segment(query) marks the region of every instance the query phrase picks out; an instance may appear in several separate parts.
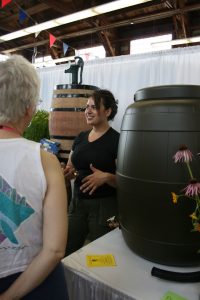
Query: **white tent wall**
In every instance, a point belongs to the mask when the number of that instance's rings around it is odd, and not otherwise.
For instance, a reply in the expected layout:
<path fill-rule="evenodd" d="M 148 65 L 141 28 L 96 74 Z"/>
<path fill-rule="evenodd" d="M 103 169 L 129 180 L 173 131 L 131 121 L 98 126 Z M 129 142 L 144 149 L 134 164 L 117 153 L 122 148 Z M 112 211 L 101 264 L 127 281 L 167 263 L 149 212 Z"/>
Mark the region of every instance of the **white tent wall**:
<path fill-rule="evenodd" d="M 134 102 L 133 98 L 135 92 L 139 89 L 151 86 L 170 84 L 195 84 L 200 85 L 200 46 L 193 47 L 179 48 L 169 50 L 149 53 L 147 54 L 121 56 L 89 61 L 85 63 L 83 73 L 83 84 L 94 85 L 112 91 L 114 95 L 119 102 L 119 108 L 118 113 L 113 122 L 112 125 L 116 130 L 120 131 L 121 124 L 124 113 L 127 106 Z M 53 90 L 57 84 L 67 84 L 71 83 L 71 75 L 63 72 L 70 66 L 67 64 L 37 70 L 41 79 L 41 97 L 42 101 L 40 108 L 50 110 L 52 96 Z"/>

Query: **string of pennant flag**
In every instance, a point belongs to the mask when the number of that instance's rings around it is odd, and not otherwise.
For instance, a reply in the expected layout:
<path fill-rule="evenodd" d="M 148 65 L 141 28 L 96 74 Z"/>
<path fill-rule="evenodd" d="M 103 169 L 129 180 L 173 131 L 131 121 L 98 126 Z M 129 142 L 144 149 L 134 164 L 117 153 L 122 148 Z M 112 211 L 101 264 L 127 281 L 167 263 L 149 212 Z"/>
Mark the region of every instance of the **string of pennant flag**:
<path fill-rule="evenodd" d="M 59 39 L 57 39 L 54 35 L 50 33 L 46 30 L 44 30 L 48 33 L 49 37 L 49 43 L 50 49 L 56 41 L 57 40 L 61 42 L 63 47 L 63 52 L 64 56 L 65 56 L 69 48 L 69 47 L 75 50 L 74 48 L 65 43 Z M 23 9 L 14 1 L 17 6 L 18 6 L 19 10 L 19 22 L 23 22 L 28 18 L 32 19 L 34 21 L 32 17 Z M 9 3 L 13 1 L 14 0 L 1 0 L 1 8 L 2 8 L 9 4 Z M 40 32 L 36 32 L 35 35 L 35 39 L 40 33 Z"/>

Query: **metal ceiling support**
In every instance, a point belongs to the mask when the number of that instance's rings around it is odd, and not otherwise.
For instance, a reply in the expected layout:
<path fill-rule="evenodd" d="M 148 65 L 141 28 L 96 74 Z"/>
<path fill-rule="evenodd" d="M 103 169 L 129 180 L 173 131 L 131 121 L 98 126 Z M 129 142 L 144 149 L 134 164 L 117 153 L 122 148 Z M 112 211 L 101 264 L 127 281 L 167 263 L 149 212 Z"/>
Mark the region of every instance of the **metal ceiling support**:
<path fill-rule="evenodd" d="M 158 13 L 151 14 L 140 17 L 134 18 L 130 18 L 126 20 L 122 21 L 115 22 L 111 24 L 108 24 L 97 27 L 95 27 L 77 32 L 75 32 L 68 34 L 66 34 L 56 37 L 61 40 L 64 39 L 75 38 L 77 37 L 86 35 L 105 30 L 124 26 L 130 25 L 130 23 L 137 24 L 148 22 L 171 17 L 175 16 L 178 14 L 183 14 L 187 12 L 198 10 L 200 9 L 200 4 L 195 5 L 185 6 L 184 8 L 180 8 L 172 10 L 170 10 Z M 4 44 L 4 43 L 1 44 L 0 49 L 0 53 L 5 53 L 5 54 L 18 51 L 24 49 L 31 48 L 35 46 L 40 46 L 49 43 L 49 39 L 45 39 L 45 40 L 34 43 L 30 43 L 26 45 L 20 46 L 14 47 L 16 48 L 6 49 L 1 49 Z M 7 44 L 9 42 L 6 42 L 6 46 Z"/>

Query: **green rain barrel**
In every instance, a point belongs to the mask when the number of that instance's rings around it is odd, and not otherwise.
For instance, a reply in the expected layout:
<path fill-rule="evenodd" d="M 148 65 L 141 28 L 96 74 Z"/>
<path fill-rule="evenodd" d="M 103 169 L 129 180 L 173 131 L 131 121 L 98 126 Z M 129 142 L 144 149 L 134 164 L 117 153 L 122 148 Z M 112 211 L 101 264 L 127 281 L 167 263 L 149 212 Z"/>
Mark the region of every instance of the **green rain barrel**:
<path fill-rule="evenodd" d="M 194 210 L 195 202 L 185 197 L 179 200 L 177 204 L 172 203 L 171 192 L 179 193 L 189 183 L 189 176 L 184 163 L 175 163 L 173 157 L 181 145 L 185 144 L 193 152 L 192 171 L 200 177 L 200 158 L 196 154 L 200 152 L 200 86 L 192 85 L 170 85 L 168 86 L 157 86 L 138 90 L 134 97 L 135 102 L 127 108 L 122 122 L 117 163 L 118 197 L 120 221 L 123 236 L 128 246 L 137 254 L 151 261 L 162 264 L 174 266 L 191 266 L 200 264 L 200 256 L 197 252 L 200 248 L 200 232 L 191 232 L 192 226 L 190 215 Z"/>

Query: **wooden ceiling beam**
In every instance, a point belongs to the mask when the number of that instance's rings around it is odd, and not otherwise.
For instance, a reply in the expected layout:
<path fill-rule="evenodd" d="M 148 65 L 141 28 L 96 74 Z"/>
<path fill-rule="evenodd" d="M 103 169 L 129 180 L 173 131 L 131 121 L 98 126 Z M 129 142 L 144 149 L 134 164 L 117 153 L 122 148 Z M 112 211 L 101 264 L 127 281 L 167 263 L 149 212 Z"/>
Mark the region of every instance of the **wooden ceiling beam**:
<path fill-rule="evenodd" d="M 12 30 L 7 28 L 9 27 L 6 25 L 6 28 L 0 25 L 0 30 L 1 30 L 5 32 L 10 33 L 11 31 Z"/>
<path fill-rule="evenodd" d="M 48 9 L 50 7 L 48 6 L 44 3 L 41 3 L 25 10 L 26 11 L 29 16 L 30 14 L 30 16 L 41 12 Z M 16 20 L 19 18 L 19 13 L 15 14 L 12 14 L 14 15 L 4 18 L 0 19 L 1 26 L 2 25 L 7 25 L 7 24 Z"/>
<path fill-rule="evenodd" d="M 181 17 L 181 22 L 183 34 L 183 38 L 184 36 L 185 38 L 190 35 L 189 25 L 190 21 L 189 23 L 189 18 L 187 13 L 185 13 L 183 14 L 182 12 Z M 178 0 L 179 7 L 181 8 L 181 9 L 185 7 L 185 0 Z"/>
<path fill-rule="evenodd" d="M 94 2 L 95 1 L 87 0 L 89 1 L 81 0 L 73 0 L 73 8 L 76 10 L 83 10 L 89 7 L 92 7 L 96 5 Z M 90 3 L 90 5 L 87 4 Z"/>
<path fill-rule="evenodd" d="M 56 48 L 52 47 L 50 48 L 50 52 L 52 59 L 58 59 L 59 57 L 58 50 Z"/>
<path fill-rule="evenodd" d="M 19 12 L 18 14 L 14 14 L 8 17 L 1 19 L 0 20 L 0 25 L 1 23 L 0 30 L 1 28 L 4 32 L 9 33 L 13 31 L 18 29 L 19 30 L 21 29 L 20 24 L 17 23 L 17 22 L 19 19 Z M 48 9 L 48 7 L 46 4 L 42 3 L 37 5 L 36 5 L 28 9 L 26 9 L 26 11 L 29 16 L 37 14 L 43 11 Z M 17 29 L 16 27 L 17 25 Z M 29 19 L 30 21 L 30 18 Z"/>
<path fill-rule="evenodd" d="M 188 30 L 189 25 L 189 21 L 187 13 L 182 13 L 180 14 L 179 14 L 174 17 L 173 18 L 174 27 L 175 27 L 176 38 L 180 39 L 181 38 L 185 38 L 187 37 L 189 33 L 189 28 Z M 176 4 L 176 8 L 177 6 L 181 9 L 184 9 L 185 7 L 185 0 L 177 0 Z"/>
<path fill-rule="evenodd" d="M 43 0 L 43 4 L 44 3 L 49 7 L 50 7 L 59 12 L 63 15 L 66 15 L 66 11 L 67 13 L 71 13 L 69 12 L 72 11 L 73 7 L 71 5 L 71 1 L 66 2 L 68 3 L 65 2 L 67 1 L 63 2 L 61 0 L 57 1 L 59 0 Z"/>
<path fill-rule="evenodd" d="M 108 31 L 109 30 L 101 30 L 97 32 L 98 37 L 99 39 L 102 43 L 104 47 L 106 52 L 106 56 L 114 56 L 116 55 L 115 50 L 112 45 L 111 39 L 112 39 L 117 36 L 116 35 L 114 32 L 114 30 L 113 28 Z M 97 28 L 102 25 L 104 26 L 109 24 L 105 18 L 105 17 L 100 16 L 96 18 L 96 21 L 88 21 L 89 24 L 96 27 Z"/>
<path fill-rule="evenodd" d="M 173 22 L 175 30 L 175 34 L 176 38 L 180 39 L 181 38 L 185 38 L 190 35 L 189 29 L 189 20 L 188 16 L 186 12 L 181 12 L 181 13 L 174 16 L 173 17 Z M 184 9 L 186 7 L 185 2 L 185 0 L 167 0 L 165 3 L 168 8 L 170 9 L 174 9 L 175 10 L 178 6 L 180 9 Z"/>
<path fill-rule="evenodd" d="M 69 34 L 65 34 L 58 37 L 57 38 L 61 40 L 64 39 L 74 38 L 90 34 L 104 30 L 125 26 L 129 25 L 131 22 L 135 24 L 138 24 L 150 21 L 154 21 L 160 19 L 162 19 L 175 16 L 175 15 L 191 11 L 199 10 L 200 8 L 200 4 L 196 4 L 198 5 L 194 5 L 186 6 L 181 9 L 179 8 L 174 10 L 170 10 L 162 12 L 147 15 L 140 17 L 134 18 L 130 18 L 126 20 L 122 21 L 115 22 L 111 24 L 107 24 L 102 26 L 96 27 L 95 27 L 77 32 L 74 32 Z M 0 53 L 5 53 L 5 54 L 18 51 L 19 50 L 30 48 L 36 46 L 40 46 L 49 43 L 49 39 L 45 39 L 45 40 L 33 43 L 31 43 L 21 46 L 16 46 L 15 48 L 9 49 L 2 49 L 2 48 L 0 43 Z M 8 42 L 5 43 L 6 47 L 7 47 Z"/>
<path fill-rule="evenodd" d="M 104 31 L 99 31 L 97 34 L 103 45 L 106 51 L 107 56 L 115 56 L 115 52 L 113 46 L 112 48 L 111 42 L 108 36 L 108 32 Z M 78 1 L 78 2 L 75 0 L 73 2 L 73 7 L 76 11 L 78 7 L 79 9 L 80 10 L 85 10 L 88 5 L 89 4 L 84 1 Z M 83 21 L 91 26 L 93 26 L 98 27 L 99 25 L 95 22 L 89 20 L 85 20 Z M 106 21 L 105 17 L 99 16 L 97 20 L 103 22 L 105 26 Z M 90 1 L 90 5 L 91 7 L 96 5 L 98 4 L 94 1 Z M 57 4 L 57 0 L 51 0 L 50 2 L 55 2 L 55 7 Z M 63 14 L 63 7 L 61 7 L 62 12 Z M 49 0 L 47 1 L 48 3 L 49 1 Z M 56 9 L 56 7 L 53 8 Z"/>
<path fill-rule="evenodd" d="M 170 0 L 166 0 L 165 2 L 165 6 L 170 9 L 171 9 L 175 8 L 174 4 L 175 3 Z"/>
<path fill-rule="evenodd" d="M 109 38 L 108 37 L 108 33 L 107 35 L 106 31 L 101 31 L 103 32 L 99 32 L 98 35 L 100 39 L 101 40 L 106 52 L 106 56 L 108 57 L 111 56 L 115 56 L 115 51 L 111 44 L 111 42 Z"/>

